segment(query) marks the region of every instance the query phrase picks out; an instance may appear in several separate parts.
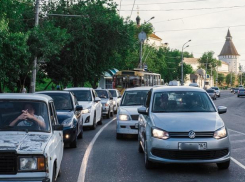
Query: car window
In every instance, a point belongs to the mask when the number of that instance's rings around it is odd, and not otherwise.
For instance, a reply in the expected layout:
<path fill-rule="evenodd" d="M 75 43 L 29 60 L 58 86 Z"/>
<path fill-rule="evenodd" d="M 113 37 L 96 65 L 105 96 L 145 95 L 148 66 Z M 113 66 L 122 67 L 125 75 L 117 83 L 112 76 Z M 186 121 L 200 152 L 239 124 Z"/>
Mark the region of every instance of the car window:
<path fill-rule="evenodd" d="M 95 90 L 98 95 L 98 97 L 103 98 L 108 98 L 108 94 L 106 90 Z"/>
<path fill-rule="evenodd" d="M 110 94 L 111 92 L 112 97 L 117 97 L 117 94 L 115 90 L 109 90 Z"/>
<path fill-rule="evenodd" d="M 141 90 L 135 91 L 136 90 L 132 91 L 125 91 L 125 92 L 122 99 L 121 104 L 121 106 L 126 106 L 141 105 L 145 105 L 145 103 L 148 91 L 146 90 Z"/>
<path fill-rule="evenodd" d="M 158 92 L 154 94 L 152 105 L 152 112 L 215 112 L 215 109 L 209 97 L 205 92 L 187 91 L 171 91 L 167 92 Z"/>
<path fill-rule="evenodd" d="M 90 91 L 88 90 L 72 90 L 72 91 L 79 102 L 80 101 L 92 101 L 92 96 Z"/>
<path fill-rule="evenodd" d="M 49 121 L 48 108 L 46 103 L 45 102 L 25 101 L 7 100 L 9 101 L 1 100 L 0 101 L 0 130 L 9 131 L 45 131 L 45 132 L 50 131 L 50 125 Z M 35 117 L 35 120 L 31 118 Z"/>
<path fill-rule="evenodd" d="M 218 90 L 218 87 L 210 87 L 213 89 Z"/>
<path fill-rule="evenodd" d="M 212 90 L 207 90 L 207 93 L 214 93 L 216 91 Z"/>

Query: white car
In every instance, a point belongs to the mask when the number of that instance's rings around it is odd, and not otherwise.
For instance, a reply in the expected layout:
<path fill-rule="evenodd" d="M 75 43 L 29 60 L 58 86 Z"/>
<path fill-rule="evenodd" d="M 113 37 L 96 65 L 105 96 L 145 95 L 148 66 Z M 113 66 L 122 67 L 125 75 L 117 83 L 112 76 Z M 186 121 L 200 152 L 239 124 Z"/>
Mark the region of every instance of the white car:
<path fill-rule="evenodd" d="M 113 98 L 113 109 L 115 114 L 116 114 L 120 104 L 121 99 L 121 95 L 119 91 L 116 89 L 108 89 L 111 94 Z"/>
<path fill-rule="evenodd" d="M 70 88 L 64 89 L 73 92 L 76 97 L 79 104 L 83 106 L 83 112 L 82 110 L 83 115 L 83 119 L 84 123 L 83 122 L 83 127 L 91 127 L 91 129 L 95 129 L 98 123 L 101 126 L 103 117 L 102 116 L 102 108 L 101 99 L 98 97 L 96 92 L 92 88 L 78 87 L 73 87 L 75 88 Z"/>
<path fill-rule="evenodd" d="M 138 119 L 139 115 L 137 109 L 142 106 L 144 106 L 148 91 L 153 87 L 138 87 L 134 88 L 126 89 L 123 95 L 117 115 L 117 136 L 116 134 L 117 139 L 121 139 L 122 138 L 124 134 L 133 134 L 137 135 L 138 133 Z"/>
<path fill-rule="evenodd" d="M 221 96 L 220 91 L 218 87 L 211 87 L 211 89 L 214 89 L 217 96 L 220 97 Z"/>
<path fill-rule="evenodd" d="M 63 126 L 58 124 L 55 107 L 52 98 L 48 96 L 39 94 L 0 94 L 0 170 L 0 181 L 26 181 L 55 182 L 59 174 L 61 163 L 63 156 L 63 149 L 64 145 L 63 140 Z"/>

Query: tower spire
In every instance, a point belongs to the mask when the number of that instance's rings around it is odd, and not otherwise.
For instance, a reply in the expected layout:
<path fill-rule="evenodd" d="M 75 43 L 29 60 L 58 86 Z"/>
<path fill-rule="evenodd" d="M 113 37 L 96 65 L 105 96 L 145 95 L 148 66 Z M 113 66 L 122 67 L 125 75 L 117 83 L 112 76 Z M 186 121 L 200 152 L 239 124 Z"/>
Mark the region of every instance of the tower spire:
<path fill-rule="evenodd" d="M 141 20 L 139 16 L 139 6 L 137 6 L 137 17 L 136 18 L 137 26 L 140 26 L 140 20 Z"/>

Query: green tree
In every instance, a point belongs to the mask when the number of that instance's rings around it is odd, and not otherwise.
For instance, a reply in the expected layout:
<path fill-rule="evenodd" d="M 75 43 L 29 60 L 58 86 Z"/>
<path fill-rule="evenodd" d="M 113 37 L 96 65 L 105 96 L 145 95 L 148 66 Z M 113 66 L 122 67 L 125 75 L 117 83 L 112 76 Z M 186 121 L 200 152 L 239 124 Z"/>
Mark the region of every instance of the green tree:
<path fill-rule="evenodd" d="M 226 84 L 232 86 L 234 85 L 235 81 L 235 74 L 233 73 L 229 73 L 226 77 Z M 232 78 L 232 79 L 231 80 L 231 78 Z M 232 82 L 231 83 L 231 81 L 232 81 Z"/>
<path fill-rule="evenodd" d="M 243 85 L 245 84 L 245 72 L 244 74 L 243 72 L 239 74 L 238 77 L 238 82 L 240 86 L 240 84 Z M 241 77 L 242 77 L 242 78 L 241 79 Z M 242 82 L 241 83 L 241 81 L 242 81 Z"/>
<path fill-rule="evenodd" d="M 221 73 L 218 73 L 218 82 L 221 86 L 222 84 L 225 80 L 225 75 Z"/>

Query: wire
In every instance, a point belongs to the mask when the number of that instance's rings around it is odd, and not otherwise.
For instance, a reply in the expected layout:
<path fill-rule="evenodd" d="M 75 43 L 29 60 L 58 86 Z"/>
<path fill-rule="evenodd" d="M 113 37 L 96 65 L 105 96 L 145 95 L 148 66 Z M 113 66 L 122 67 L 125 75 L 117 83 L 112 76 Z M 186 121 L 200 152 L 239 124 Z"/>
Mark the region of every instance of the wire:
<path fill-rule="evenodd" d="M 120 17 L 121 5 L 122 0 L 120 0 L 120 4 L 119 15 Z"/>
<path fill-rule="evenodd" d="M 208 1 L 206 0 L 202 0 L 196 1 L 197 0 L 193 1 L 184 1 L 172 2 L 158 3 L 154 3 L 140 4 L 135 4 L 138 5 L 147 5 L 160 4 L 167 4 L 180 3 L 184 3 L 195 2 Z M 122 6 L 128 6 L 133 4 L 125 4 Z"/>
<path fill-rule="evenodd" d="M 209 29 L 216 29 L 221 28 L 236 27 L 240 27 L 245 26 L 245 24 L 243 25 L 238 25 L 230 26 L 216 27 L 209 27 L 203 28 L 189 29 L 174 29 L 172 30 L 158 31 L 155 32 L 162 32 L 177 31 L 190 31 L 194 30 Z"/>
<path fill-rule="evenodd" d="M 136 0 L 134 0 L 133 6 L 131 11 L 130 18 L 131 18 L 132 13 L 134 10 L 133 11 L 135 3 Z"/>
<path fill-rule="evenodd" d="M 203 10 L 218 9 L 223 9 L 227 8 L 229 9 L 241 7 L 245 7 L 245 5 L 241 5 L 243 6 L 238 6 L 224 7 L 220 7 L 206 8 L 199 8 L 185 9 L 172 9 L 158 10 L 139 10 L 141 11 L 185 11 L 189 10 L 187 11 L 198 10 Z M 132 14 L 132 11 L 139 11 L 137 10 L 133 10 L 134 9 L 130 10 L 120 10 L 123 11 L 131 11 Z"/>

